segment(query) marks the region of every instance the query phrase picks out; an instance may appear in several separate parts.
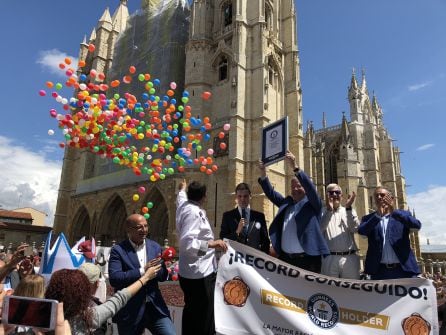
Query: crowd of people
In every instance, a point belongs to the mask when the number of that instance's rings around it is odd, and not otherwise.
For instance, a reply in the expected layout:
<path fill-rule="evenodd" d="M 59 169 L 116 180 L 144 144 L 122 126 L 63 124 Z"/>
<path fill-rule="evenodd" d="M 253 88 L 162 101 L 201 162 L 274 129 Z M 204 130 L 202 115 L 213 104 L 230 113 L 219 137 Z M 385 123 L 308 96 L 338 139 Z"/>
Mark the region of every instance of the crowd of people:
<path fill-rule="evenodd" d="M 284 159 L 295 174 L 290 183 L 290 194 L 285 196 L 276 191 L 269 180 L 264 164 L 259 162 L 259 183 L 265 195 L 279 209 L 268 230 L 264 214 L 250 207 L 251 192 L 249 184 L 241 183 L 235 189 L 236 207 L 223 214 L 219 239 L 215 237 L 204 208 L 206 200 L 206 185 L 196 181 L 180 183 L 177 199 L 176 224 L 179 249 L 178 277 L 185 301 L 182 320 L 182 334 L 215 334 L 214 315 L 214 292 L 216 273 L 218 269 L 216 251 L 226 252 L 228 246 L 224 239 L 234 240 L 252 247 L 292 265 L 311 271 L 338 278 L 360 279 L 360 270 L 358 250 L 354 237 L 355 232 L 368 238 L 368 249 L 365 261 L 365 274 L 373 280 L 409 278 L 421 275 L 414 254 L 410 247 L 409 234 L 411 229 L 420 229 L 421 223 L 407 211 L 395 209 L 395 199 L 391 192 L 382 186 L 374 190 L 375 211 L 359 219 L 354 208 L 355 192 L 345 197 L 340 186 L 336 184 L 326 186 L 325 205 L 310 178 L 298 166 L 294 155 L 288 151 Z M 77 270 L 62 269 L 53 273 L 45 290 L 39 289 L 32 290 L 35 296 L 53 299 L 63 303 L 63 320 L 57 324 L 75 334 L 102 334 L 106 331 L 101 328 L 111 316 L 121 334 L 141 334 L 148 328 L 153 335 L 175 334 L 175 329 L 158 284 L 172 277 L 172 264 L 167 264 L 162 258 L 162 247 L 154 241 L 147 238 L 149 227 L 143 215 L 133 214 L 124 221 L 127 238 L 112 247 L 109 258 L 108 271 L 109 281 L 115 293 L 102 303 L 94 298 L 100 276 L 100 268 L 92 263 L 86 263 Z M 40 282 L 39 275 L 33 274 L 33 262 L 22 254 L 24 246 L 20 246 L 6 263 L 0 263 L 0 280 L 23 295 L 21 285 L 28 288 Z M 441 297 L 444 297 L 444 278 L 433 278 L 434 285 L 441 286 Z M 14 284 L 18 277 L 18 287 Z"/>

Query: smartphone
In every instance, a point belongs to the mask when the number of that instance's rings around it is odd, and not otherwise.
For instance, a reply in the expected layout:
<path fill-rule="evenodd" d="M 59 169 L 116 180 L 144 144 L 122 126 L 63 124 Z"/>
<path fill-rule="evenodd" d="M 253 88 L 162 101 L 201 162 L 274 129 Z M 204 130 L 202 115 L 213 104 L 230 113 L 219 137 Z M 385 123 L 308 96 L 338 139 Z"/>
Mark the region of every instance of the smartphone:
<path fill-rule="evenodd" d="M 56 318 L 56 314 L 58 301 L 54 300 L 46 299 L 12 296 L 5 296 L 4 298 L 2 318 L 2 323 L 17 326 L 33 327 L 43 331 L 55 330 Z"/>

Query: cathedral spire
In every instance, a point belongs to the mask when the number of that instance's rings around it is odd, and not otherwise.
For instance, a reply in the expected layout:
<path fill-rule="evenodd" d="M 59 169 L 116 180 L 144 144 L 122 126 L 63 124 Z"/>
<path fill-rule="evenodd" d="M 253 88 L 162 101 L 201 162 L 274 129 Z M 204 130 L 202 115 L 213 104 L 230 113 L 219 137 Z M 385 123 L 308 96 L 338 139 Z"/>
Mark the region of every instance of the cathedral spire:
<path fill-rule="evenodd" d="M 350 138 L 350 133 L 349 131 L 347 119 L 345 115 L 345 112 L 342 112 L 343 116 L 342 115 L 341 133 L 342 142 L 344 143 L 348 143 Z"/>
<path fill-rule="evenodd" d="M 355 72 L 355 68 L 352 69 L 352 74 L 351 81 L 348 93 L 349 100 L 356 99 L 359 97 L 359 89 L 358 84 L 356 78 Z"/>
<path fill-rule="evenodd" d="M 96 30 L 94 27 L 93 29 L 90 36 L 89 41 L 90 42 L 92 42 L 96 40 Z"/>
<path fill-rule="evenodd" d="M 308 121 L 307 124 L 307 130 L 305 135 L 304 146 L 308 148 L 312 147 L 313 137 L 313 125 L 311 121 Z"/>
<path fill-rule="evenodd" d="M 116 11 L 115 12 L 112 17 L 112 20 L 113 30 L 119 33 L 123 32 L 125 30 L 129 16 L 129 13 L 127 5 L 127 0 L 121 0 L 120 4 Z"/>
<path fill-rule="evenodd" d="M 109 9 L 107 6 L 103 14 L 99 20 L 98 23 L 98 27 L 103 25 L 106 24 L 111 24 L 112 22 L 110 14 Z"/>
<path fill-rule="evenodd" d="M 81 43 L 83 45 L 87 45 L 86 37 L 85 33 L 83 39 Z"/>
<path fill-rule="evenodd" d="M 367 86 L 365 73 L 365 69 L 363 67 L 362 70 L 362 75 L 361 90 L 363 93 L 367 93 Z"/>

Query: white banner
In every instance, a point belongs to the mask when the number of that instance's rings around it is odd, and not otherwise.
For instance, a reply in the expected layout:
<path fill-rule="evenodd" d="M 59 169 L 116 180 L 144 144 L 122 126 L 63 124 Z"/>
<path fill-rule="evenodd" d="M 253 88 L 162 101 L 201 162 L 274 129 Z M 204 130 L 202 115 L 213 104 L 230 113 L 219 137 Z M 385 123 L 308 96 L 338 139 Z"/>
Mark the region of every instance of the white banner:
<path fill-rule="evenodd" d="M 261 334 L 296 335 L 345 334 L 357 335 L 386 334 L 419 335 L 438 334 L 437 306 L 435 289 L 429 280 L 418 278 L 378 281 L 370 281 L 348 280 L 324 276 L 295 267 L 242 244 L 228 240 L 229 249 L 220 259 L 215 292 L 215 321 L 217 333 L 230 335 Z"/>

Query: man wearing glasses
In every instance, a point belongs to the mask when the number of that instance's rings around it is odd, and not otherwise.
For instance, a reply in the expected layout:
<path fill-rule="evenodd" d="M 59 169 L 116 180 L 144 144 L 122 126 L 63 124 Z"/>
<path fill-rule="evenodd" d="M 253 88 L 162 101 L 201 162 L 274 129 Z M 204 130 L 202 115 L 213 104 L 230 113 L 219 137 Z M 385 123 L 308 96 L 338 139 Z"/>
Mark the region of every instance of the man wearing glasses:
<path fill-rule="evenodd" d="M 413 217 L 409 211 L 394 209 L 394 198 L 390 191 L 382 187 L 376 187 L 374 194 L 374 198 L 376 207 L 376 211 L 363 217 L 360 225 L 358 229 L 358 233 L 368 237 L 368 248 L 365 263 L 365 272 L 370 275 L 372 280 L 378 280 L 416 277 L 420 272 L 413 251 L 411 250 L 409 234 L 411 229 L 420 229 L 421 225 L 420 221 Z"/>
<path fill-rule="evenodd" d="M 330 250 L 330 255 L 322 260 L 322 274 L 334 277 L 340 278 L 359 279 L 359 271 L 360 267 L 359 256 L 356 254 L 357 248 L 354 238 L 354 234 L 358 230 L 359 220 L 352 206 L 356 196 L 355 192 L 348 196 L 345 207 L 341 205 L 342 195 L 342 190 L 338 184 L 328 184 L 325 201 L 326 205 L 322 215 L 321 228 Z"/>
<path fill-rule="evenodd" d="M 143 288 L 133 297 L 128 302 L 114 317 L 113 321 L 117 323 L 119 334 L 130 334 L 141 335 L 146 327 L 153 335 L 174 335 L 176 332 L 173 324 L 171 320 L 169 311 L 159 289 L 158 283 L 167 280 L 168 274 L 166 267 L 160 258 L 162 250 L 159 244 L 151 240 L 146 238 L 148 233 L 148 225 L 146 220 L 142 215 L 136 214 L 132 214 L 126 219 L 125 226 L 128 238 L 120 243 L 113 246 L 110 252 L 109 265 L 109 276 L 110 284 L 117 290 L 123 289 L 140 278 L 149 267 L 155 266 L 161 263 L 162 266 L 156 277 L 145 284 Z"/>

